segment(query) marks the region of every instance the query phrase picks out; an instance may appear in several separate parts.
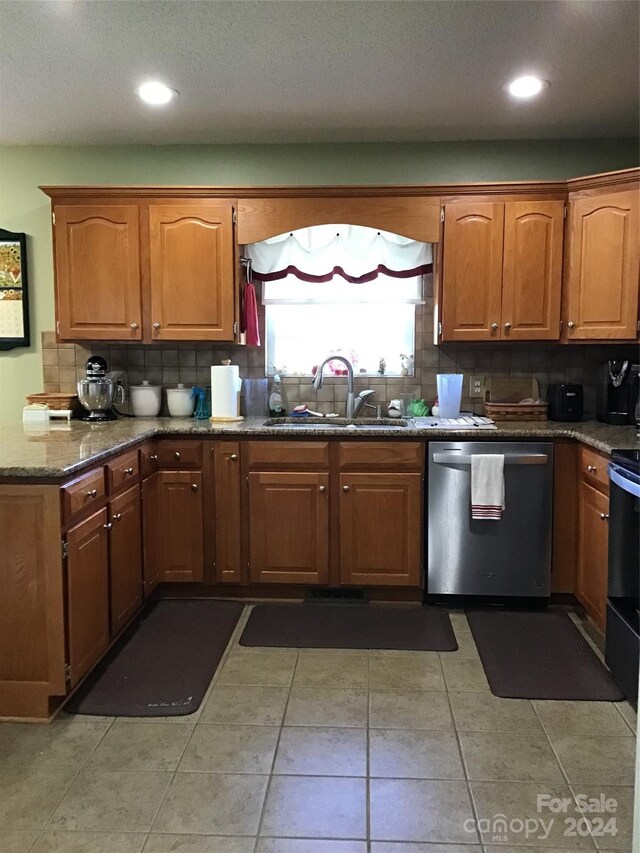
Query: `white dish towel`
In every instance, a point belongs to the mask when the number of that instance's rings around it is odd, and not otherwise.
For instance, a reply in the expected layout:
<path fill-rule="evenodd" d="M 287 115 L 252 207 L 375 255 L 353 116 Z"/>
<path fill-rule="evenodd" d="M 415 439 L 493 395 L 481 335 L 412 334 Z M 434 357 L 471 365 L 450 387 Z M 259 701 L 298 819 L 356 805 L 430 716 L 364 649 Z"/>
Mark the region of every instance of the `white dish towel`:
<path fill-rule="evenodd" d="M 471 502 L 472 518 L 476 520 L 500 520 L 505 506 L 504 467 L 504 455 L 498 454 L 472 454 L 471 459 Z"/>

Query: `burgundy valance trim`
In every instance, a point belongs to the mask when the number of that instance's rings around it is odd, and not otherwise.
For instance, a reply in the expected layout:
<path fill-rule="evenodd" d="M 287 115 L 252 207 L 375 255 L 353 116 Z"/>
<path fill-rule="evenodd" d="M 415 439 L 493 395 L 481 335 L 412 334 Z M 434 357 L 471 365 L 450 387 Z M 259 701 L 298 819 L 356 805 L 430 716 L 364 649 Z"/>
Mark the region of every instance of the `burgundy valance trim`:
<path fill-rule="evenodd" d="M 359 276 L 350 276 L 341 266 L 335 266 L 330 272 L 320 275 L 315 275 L 303 272 L 291 264 L 283 269 L 268 273 L 261 273 L 253 268 L 252 275 L 254 280 L 264 282 L 271 282 L 283 279 L 291 275 L 302 281 L 310 283 L 326 283 L 337 277 L 341 277 L 350 283 L 365 283 L 375 280 L 379 274 L 401 279 L 410 278 L 431 273 L 433 269 L 433 263 L 428 263 L 406 270 L 393 270 L 382 264 L 378 265 L 375 269 Z"/>

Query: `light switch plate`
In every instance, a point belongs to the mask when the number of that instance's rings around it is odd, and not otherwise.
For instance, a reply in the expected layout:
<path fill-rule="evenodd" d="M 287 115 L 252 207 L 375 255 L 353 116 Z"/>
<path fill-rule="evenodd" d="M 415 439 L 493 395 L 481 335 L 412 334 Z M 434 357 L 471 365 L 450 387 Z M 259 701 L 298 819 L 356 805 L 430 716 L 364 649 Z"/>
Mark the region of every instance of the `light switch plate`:
<path fill-rule="evenodd" d="M 470 388 L 469 393 L 471 398 L 480 398 L 484 397 L 485 385 L 485 377 L 481 375 L 472 375 L 470 378 Z"/>

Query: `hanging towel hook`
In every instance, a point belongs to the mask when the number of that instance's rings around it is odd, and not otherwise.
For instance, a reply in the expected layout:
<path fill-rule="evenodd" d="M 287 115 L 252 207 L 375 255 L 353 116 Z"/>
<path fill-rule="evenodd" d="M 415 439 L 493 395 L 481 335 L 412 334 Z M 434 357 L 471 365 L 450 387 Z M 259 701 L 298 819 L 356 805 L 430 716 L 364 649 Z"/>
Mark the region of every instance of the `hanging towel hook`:
<path fill-rule="evenodd" d="M 252 260 L 248 258 L 240 257 L 240 262 L 246 269 L 246 278 L 247 284 L 253 284 L 252 275 Z"/>

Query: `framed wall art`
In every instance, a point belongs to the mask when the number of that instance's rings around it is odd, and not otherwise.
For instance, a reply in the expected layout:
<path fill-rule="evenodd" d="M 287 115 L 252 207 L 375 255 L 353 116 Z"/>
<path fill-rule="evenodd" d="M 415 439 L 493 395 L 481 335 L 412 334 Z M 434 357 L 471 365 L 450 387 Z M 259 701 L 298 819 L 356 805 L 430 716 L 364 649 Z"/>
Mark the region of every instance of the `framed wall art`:
<path fill-rule="evenodd" d="M 26 347 L 30 346 L 26 241 L 26 233 L 15 233 L 0 229 L 0 352 L 19 347 Z"/>

